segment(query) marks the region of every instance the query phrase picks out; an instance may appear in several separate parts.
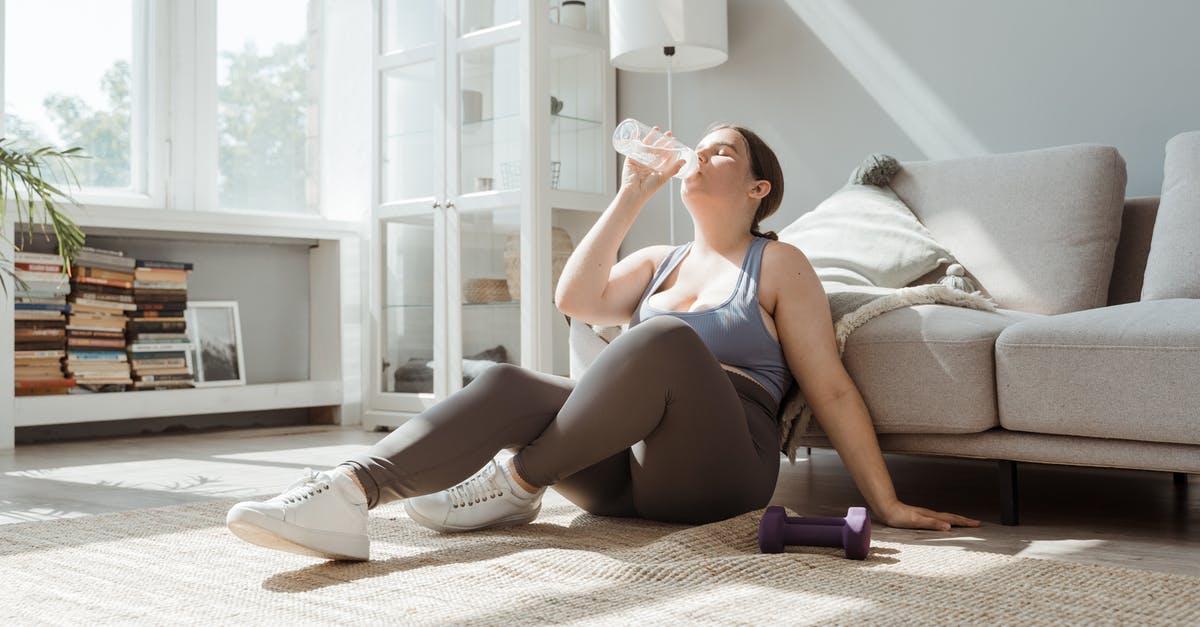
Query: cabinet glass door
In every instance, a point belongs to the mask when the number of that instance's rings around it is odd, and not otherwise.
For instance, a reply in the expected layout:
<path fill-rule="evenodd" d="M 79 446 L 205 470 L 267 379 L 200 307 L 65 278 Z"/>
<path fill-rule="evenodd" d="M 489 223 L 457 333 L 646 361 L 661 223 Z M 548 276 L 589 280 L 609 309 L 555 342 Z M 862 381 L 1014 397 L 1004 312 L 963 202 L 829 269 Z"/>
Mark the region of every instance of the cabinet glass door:
<path fill-rule="evenodd" d="M 442 13 L 438 0 L 384 0 L 381 2 L 382 22 L 381 53 L 385 54 L 436 45 L 440 41 L 443 27 Z"/>
<path fill-rule="evenodd" d="M 451 386 L 468 383 L 483 370 L 497 363 L 521 363 L 520 241 L 521 213 L 519 195 L 513 192 L 522 187 L 522 125 L 519 62 L 520 47 L 516 40 L 478 45 L 465 37 L 458 40 L 456 90 L 450 95 L 460 107 L 456 141 L 458 174 L 453 181 L 454 206 L 447 214 L 447 230 L 451 236 L 447 243 L 448 274 L 456 280 L 447 299 L 457 305 L 450 307 L 449 334 L 452 353 L 456 348 L 461 361 L 447 368 Z M 461 0 L 464 30 L 475 20 L 472 12 L 487 9 L 497 25 L 517 20 L 516 2 Z"/>
<path fill-rule="evenodd" d="M 605 134 L 603 93 L 604 89 L 605 56 L 603 50 L 583 45 L 557 44 L 551 46 L 549 67 L 550 103 L 549 133 L 552 176 L 550 182 L 550 188 L 580 192 L 597 193 L 604 191 L 602 159 L 613 159 L 613 150 Z"/>
<path fill-rule="evenodd" d="M 434 370 L 435 356 L 441 344 L 437 339 L 439 326 L 436 322 L 437 278 L 441 270 L 436 262 L 437 236 L 434 213 L 389 219 L 380 231 L 383 242 L 383 314 L 380 326 L 380 339 L 382 351 L 380 392 L 435 394 Z"/>
<path fill-rule="evenodd" d="M 465 51 L 459 55 L 458 74 L 460 114 L 458 154 L 459 162 L 458 190 L 463 193 L 518 189 L 521 181 L 521 140 L 523 136 L 520 111 L 519 45 L 512 42 Z"/>
<path fill-rule="evenodd" d="M 430 60 L 397 67 L 385 73 L 382 79 L 382 126 L 384 130 L 381 159 L 381 198 L 384 203 L 434 196 L 440 191 L 437 185 L 437 143 L 434 104 L 440 91 L 436 62 Z"/>
<path fill-rule="evenodd" d="M 451 257 L 458 260 L 460 308 L 451 307 L 450 342 L 461 341 L 461 382 L 464 386 L 485 369 L 498 363 L 521 364 L 520 237 L 520 206 L 509 206 L 491 210 L 465 211 L 456 215 L 458 226 L 457 248 L 451 243 Z M 451 386 L 456 387 L 454 368 L 450 368 Z"/>
<path fill-rule="evenodd" d="M 464 35 L 477 31 L 515 22 L 519 20 L 519 0 L 458 0 L 460 13 L 459 33 Z"/>
<path fill-rule="evenodd" d="M 445 350 L 445 173 L 446 144 L 442 106 L 445 88 L 444 3 L 437 0 L 381 0 L 378 70 L 378 152 L 376 226 L 374 230 L 376 280 L 372 288 L 377 297 L 371 298 L 376 313 L 374 406 L 389 410 L 412 411 L 428 405 L 447 392 L 446 375 L 434 367 Z"/>

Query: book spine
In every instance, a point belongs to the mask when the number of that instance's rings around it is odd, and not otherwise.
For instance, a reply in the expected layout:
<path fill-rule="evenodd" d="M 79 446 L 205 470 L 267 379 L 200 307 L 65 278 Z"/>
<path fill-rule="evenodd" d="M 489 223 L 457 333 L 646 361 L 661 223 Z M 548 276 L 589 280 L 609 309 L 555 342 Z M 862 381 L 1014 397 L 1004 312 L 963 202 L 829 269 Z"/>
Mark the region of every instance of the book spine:
<path fill-rule="evenodd" d="M 62 266 L 62 258 L 55 254 L 28 252 L 15 252 L 14 257 L 14 261 L 20 263 L 35 263 Z"/>
<path fill-rule="evenodd" d="M 23 359 L 56 359 L 66 357 L 66 351 L 17 351 L 13 353 L 19 363 Z"/>
<path fill-rule="evenodd" d="M 64 266 L 60 263 L 56 265 L 45 263 L 31 263 L 19 262 L 14 262 L 14 268 L 18 270 L 33 272 L 50 273 L 58 274 L 63 272 Z"/>
<path fill-rule="evenodd" d="M 110 279 L 105 279 L 93 277 L 79 277 L 73 280 L 80 284 L 96 285 L 129 289 L 133 288 L 133 282 L 129 281 Z"/>
<path fill-rule="evenodd" d="M 175 270 L 185 270 L 189 271 L 193 269 L 193 263 L 189 262 L 181 262 L 162 260 L 136 259 L 136 267 Z"/>
<path fill-rule="evenodd" d="M 41 311 L 58 311 L 63 312 L 68 311 L 69 306 L 65 304 L 51 304 L 29 303 L 15 303 L 14 306 L 16 310 L 32 311 L 36 310 Z"/>
<path fill-rule="evenodd" d="M 67 347 L 85 347 L 108 348 L 124 348 L 126 344 L 123 339 L 84 338 L 83 338 L 71 337 L 67 339 Z"/>
<path fill-rule="evenodd" d="M 191 350 L 194 346 L 189 342 L 155 342 L 153 343 L 131 344 L 127 347 L 130 352 L 178 352 Z"/>
<path fill-rule="evenodd" d="M 90 360 L 105 361 L 127 361 L 127 355 L 121 351 L 97 350 L 68 350 L 66 359 L 71 360 L 86 361 Z"/>
<path fill-rule="evenodd" d="M 72 387 L 77 384 L 74 379 L 68 378 L 59 378 L 55 379 L 43 379 L 19 381 L 15 382 L 16 388 L 21 389 L 43 388 L 54 387 Z"/>

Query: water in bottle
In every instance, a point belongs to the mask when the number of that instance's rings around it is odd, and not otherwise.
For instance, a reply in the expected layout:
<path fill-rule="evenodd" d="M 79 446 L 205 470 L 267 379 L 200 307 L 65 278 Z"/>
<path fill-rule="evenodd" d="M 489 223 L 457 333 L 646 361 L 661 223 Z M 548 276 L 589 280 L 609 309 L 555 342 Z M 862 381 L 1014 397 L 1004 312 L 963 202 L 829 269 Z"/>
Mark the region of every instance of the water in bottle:
<path fill-rule="evenodd" d="M 674 177 L 684 179 L 696 170 L 698 162 L 695 152 L 689 147 L 673 137 L 666 137 L 663 133 L 640 121 L 630 118 L 617 125 L 613 135 L 612 142 L 615 149 L 625 156 L 660 172 L 668 171 L 678 160 L 685 160 L 685 164 Z"/>

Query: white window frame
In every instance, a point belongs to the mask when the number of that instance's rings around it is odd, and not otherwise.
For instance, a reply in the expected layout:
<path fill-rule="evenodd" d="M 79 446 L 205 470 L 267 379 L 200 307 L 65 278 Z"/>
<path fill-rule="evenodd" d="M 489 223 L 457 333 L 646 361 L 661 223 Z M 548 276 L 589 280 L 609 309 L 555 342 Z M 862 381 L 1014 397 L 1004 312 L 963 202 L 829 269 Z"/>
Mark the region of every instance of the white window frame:
<path fill-rule="evenodd" d="M 171 174 L 167 186 L 167 202 L 170 209 L 186 211 L 213 211 L 217 210 L 216 61 L 216 3 L 202 0 L 176 0 L 170 3 L 169 31 L 174 42 L 171 58 L 171 81 L 169 99 L 171 103 L 171 122 L 169 148 Z"/>
<path fill-rule="evenodd" d="M 151 0 L 132 0 L 135 23 L 145 24 L 142 45 L 134 45 L 131 68 L 134 72 L 132 89 L 133 97 L 131 121 L 134 129 L 131 139 L 130 181 L 135 184 L 129 189 L 86 187 L 70 191 L 73 198 L 85 205 L 151 208 L 164 206 L 166 195 L 166 152 L 167 114 L 166 85 L 169 79 L 167 72 L 168 49 L 162 34 L 166 16 L 165 4 Z M 0 33 L 4 32 L 5 0 L 0 0 Z M 4 80 L 0 80 L 0 116 L 3 112 Z M 0 77 L 3 76 L 4 49 L 0 49 Z M 144 183 L 145 187 L 137 190 Z"/>

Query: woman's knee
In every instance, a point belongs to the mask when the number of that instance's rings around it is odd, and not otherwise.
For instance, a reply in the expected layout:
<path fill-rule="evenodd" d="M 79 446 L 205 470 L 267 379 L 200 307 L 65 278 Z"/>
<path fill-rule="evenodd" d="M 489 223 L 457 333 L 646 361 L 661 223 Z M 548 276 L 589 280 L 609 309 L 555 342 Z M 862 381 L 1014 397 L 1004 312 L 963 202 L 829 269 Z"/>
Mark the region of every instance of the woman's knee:
<path fill-rule="evenodd" d="M 470 386 L 477 388 L 508 389 L 515 385 L 519 385 L 519 382 L 528 378 L 529 372 L 517 365 L 506 363 L 498 363 L 485 369 L 471 381 Z"/>
<path fill-rule="evenodd" d="M 676 317 L 661 314 L 635 326 L 628 334 L 636 334 L 641 346 L 674 356 L 676 353 L 702 349 L 707 352 L 708 348 L 696 332 L 690 325 Z"/>

